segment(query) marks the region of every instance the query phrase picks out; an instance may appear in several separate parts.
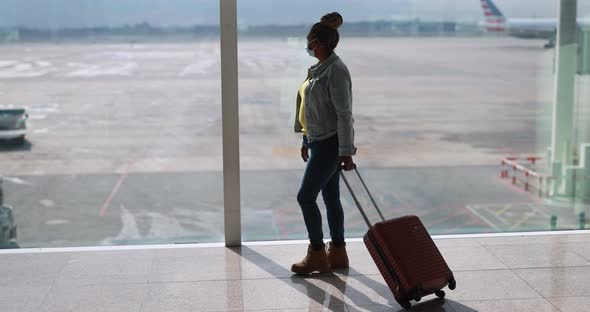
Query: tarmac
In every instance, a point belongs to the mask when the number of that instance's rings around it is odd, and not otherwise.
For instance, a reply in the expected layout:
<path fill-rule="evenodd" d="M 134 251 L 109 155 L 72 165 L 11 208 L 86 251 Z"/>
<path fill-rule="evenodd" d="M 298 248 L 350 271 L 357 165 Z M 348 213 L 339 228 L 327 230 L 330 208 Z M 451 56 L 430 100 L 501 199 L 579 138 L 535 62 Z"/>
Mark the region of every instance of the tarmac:
<path fill-rule="evenodd" d="M 5 201 L 15 208 L 19 245 L 26 247 L 73 246 L 174 242 L 211 242 L 223 240 L 223 214 L 220 69 L 219 42 L 213 41 L 151 44 L 20 44 L 0 46 L 0 107 L 26 107 L 29 114 L 29 132 L 24 147 L 0 143 L 0 173 L 5 176 Z M 388 218 L 410 213 L 420 215 L 433 234 L 550 230 L 547 202 L 500 179 L 500 160 L 507 155 L 544 155 L 550 136 L 550 123 L 553 50 L 543 49 L 544 41 L 507 38 L 343 38 L 337 51 L 349 68 L 353 79 L 355 131 L 358 154 L 354 159 Z M 243 235 L 245 240 L 306 239 L 306 233 L 295 197 L 305 165 L 299 157 L 300 136 L 292 132 L 293 112 L 297 89 L 313 60 L 305 54 L 303 37 L 274 39 L 239 40 L 240 114 L 240 156 L 241 160 Z M 360 237 L 366 228 L 342 186 L 348 237 Z M 562 209 L 557 229 L 578 229 L 570 209 Z"/>

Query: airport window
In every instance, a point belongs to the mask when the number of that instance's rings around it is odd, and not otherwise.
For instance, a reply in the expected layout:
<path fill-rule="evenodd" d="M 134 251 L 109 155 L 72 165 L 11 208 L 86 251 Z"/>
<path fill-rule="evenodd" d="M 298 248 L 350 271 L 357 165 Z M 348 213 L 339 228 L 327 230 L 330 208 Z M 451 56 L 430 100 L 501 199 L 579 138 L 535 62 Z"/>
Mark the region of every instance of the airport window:
<path fill-rule="evenodd" d="M 416 213 L 433 234 L 447 234 L 584 229 L 588 227 L 589 205 L 590 132 L 587 106 L 590 102 L 590 1 L 578 0 L 577 8 L 562 8 L 562 33 L 558 31 L 559 1 L 533 5 L 511 0 L 440 1 L 435 3 L 413 0 L 315 2 L 310 1 L 237 0 L 237 8 L 242 240 L 308 239 L 297 197 L 306 165 L 301 158 L 302 134 L 294 132 L 294 124 L 302 121 L 295 103 L 309 68 L 315 64 L 309 30 L 324 14 L 337 11 L 344 17 L 336 53 L 347 66 L 352 80 L 355 162 L 386 219 Z M 0 225 L 0 247 L 48 247 L 169 243 L 220 242 L 224 240 L 223 144 L 219 0 L 136 1 L 126 0 L 26 2 L 11 0 L 0 3 Z M 367 229 L 343 183 L 340 188 L 347 237 L 361 237 Z M 373 205 L 354 174 L 349 178 L 363 206 Z M 329 237 L 321 193 L 317 200 L 324 218 L 324 237 Z M 378 221 L 376 211 L 368 209 L 370 220 Z"/>
<path fill-rule="evenodd" d="M 484 0 L 471 3 L 404 1 L 318 3 L 307 1 L 281 3 L 260 1 L 238 1 L 242 194 L 244 240 L 308 238 L 297 196 L 305 166 L 300 156 L 301 134 L 294 133 L 296 95 L 309 67 L 318 61 L 305 53 L 308 31 L 326 13 L 337 11 L 343 16 L 339 43 L 335 51 L 349 68 L 352 77 L 354 125 L 358 150 L 354 160 L 387 219 L 412 213 L 420 216 L 432 234 L 535 231 L 585 228 L 583 184 L 576 181 L 577 195 L 559 193 L 566 172 L 552 172 L 550 155 L 555 82 L 554 65 L 558 1 L 542 6 L 526 6 L 514 1 Z M 347 237 L 361 237 L 367 229 L 343 183 L 341 189 Z M 579 104 L 587 103 L 587 78 L 577 74 Z M 363 204 L 371 206 L 370 197 L 362 192 L 360 183 L 353 174 L 350 179 Z M 318 202 L 324 221 L 324 237 L 330 237 L 321 193 Z M 378 221 L 377 214 L 370 209 L 372 220 Z M 578 140 L 575 150 L 579 151 L 583 142 Z M 588 123 L 576 122 L 577 129 Z M 573 171 L 581 175 L 582 167 Z"/>
<path fill-rule="evenodd" d="M 26 131 L 0 143 L 0 173 L 3 177 L 4 204 L 13 208 L 16 242 L 20 247 L 47 247 L 223 241 L 223 203 L 221 147 L 221 108 L 219 34 L 219 4 L 218 0 L 140 1 L 3 1 L 0 5 L 0 108 L 11 111 L 0 120 L 0 135 L 19 118 L 26 119 Z M 12 232 L 2 239 L 12 239 Z"/>

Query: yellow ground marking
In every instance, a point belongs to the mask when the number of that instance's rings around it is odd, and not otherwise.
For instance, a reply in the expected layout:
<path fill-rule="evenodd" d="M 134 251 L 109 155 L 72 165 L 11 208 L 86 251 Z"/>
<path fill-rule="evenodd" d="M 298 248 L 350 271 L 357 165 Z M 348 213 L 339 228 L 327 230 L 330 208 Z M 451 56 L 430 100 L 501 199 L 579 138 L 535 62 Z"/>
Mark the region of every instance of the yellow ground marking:
<path fill-rule="evenodd" d="M 513 230 L 518 227 L 519 227 L 526 222 L 531 219 L 531 217 L 535 215 L 535 213 L 533 212 L 527 212 L 527 213 L 521 220 L 511 227 L 511 230 Z"/>
<path fill-rule="evenodd" d="M 499 216 L 503 215 L 503 214 L 511 208 L 512 208 L 512 205 L 511 204 L 507 204 L 504 208 L 500 210 L 497 214 Z"/>

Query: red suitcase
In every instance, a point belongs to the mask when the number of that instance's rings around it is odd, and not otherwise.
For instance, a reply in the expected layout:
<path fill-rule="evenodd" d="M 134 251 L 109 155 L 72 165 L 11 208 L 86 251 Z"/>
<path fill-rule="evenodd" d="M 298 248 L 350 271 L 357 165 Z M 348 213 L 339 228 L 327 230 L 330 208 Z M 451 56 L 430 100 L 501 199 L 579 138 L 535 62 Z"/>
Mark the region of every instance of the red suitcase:
<path fill-rule="evenodd" d="M 406 216 L 386 221 L 357 169 L 354 169 L 383 221 L 372 226 L 352 188 L 342 171 L 341 175 L 369 229 L 364 236 L 364 241 L 367 248 L 388 286 L 391 290 L 397 302 L 406 309 L 411 309 L 411 300 L 420 301 L 422 297 L 432 294 L 442 298 L 446 295 L 442 289 L 448 285 L 449 289 L 455 289 L 456 283 L 452 272 L 424 226 L 417 216 Z"/>

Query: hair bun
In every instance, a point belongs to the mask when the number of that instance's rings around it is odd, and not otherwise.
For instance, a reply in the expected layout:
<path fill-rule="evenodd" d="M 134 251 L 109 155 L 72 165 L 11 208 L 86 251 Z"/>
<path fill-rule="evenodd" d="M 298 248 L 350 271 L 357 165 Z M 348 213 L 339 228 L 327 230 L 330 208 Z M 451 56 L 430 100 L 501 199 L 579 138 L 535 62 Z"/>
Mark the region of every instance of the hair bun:
<path fill-rule="evenodd" d="M 325 15 L 321 18 L 320 23 L 334 29 L 338 29 L 343 23 L 343 19 L 341 15 L 337 12 L 333 12 Z"/>

